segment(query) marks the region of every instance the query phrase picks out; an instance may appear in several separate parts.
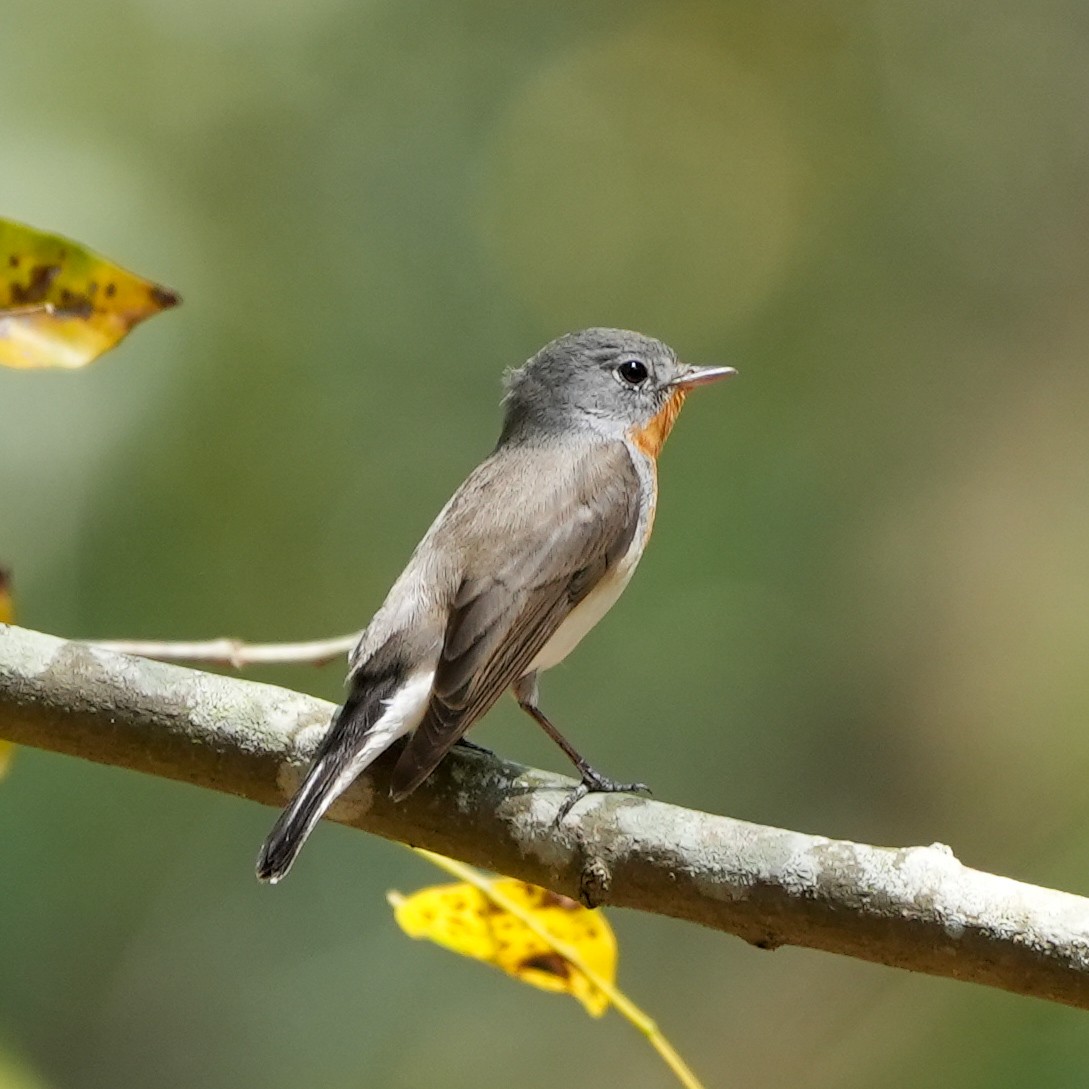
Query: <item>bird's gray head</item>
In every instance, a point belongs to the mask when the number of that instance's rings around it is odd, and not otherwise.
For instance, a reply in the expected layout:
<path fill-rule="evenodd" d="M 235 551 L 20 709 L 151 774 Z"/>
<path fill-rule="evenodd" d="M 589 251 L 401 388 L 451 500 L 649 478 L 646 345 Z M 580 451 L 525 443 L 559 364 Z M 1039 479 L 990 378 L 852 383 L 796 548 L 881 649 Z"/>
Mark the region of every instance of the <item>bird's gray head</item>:
<path fill-rule="evenodd" d="M 656 455 L 690 387 L 732 375 L 729 367 L 694 367 L 680 362 L 672 349 L 660 341 L 628 330 L 593 328 L 559 337 L 543 347 L 521 367 L 506 375 L 505 419 L 501 440 L 539 438 L 575 430 L 613 439 L 645 437 Z"/>

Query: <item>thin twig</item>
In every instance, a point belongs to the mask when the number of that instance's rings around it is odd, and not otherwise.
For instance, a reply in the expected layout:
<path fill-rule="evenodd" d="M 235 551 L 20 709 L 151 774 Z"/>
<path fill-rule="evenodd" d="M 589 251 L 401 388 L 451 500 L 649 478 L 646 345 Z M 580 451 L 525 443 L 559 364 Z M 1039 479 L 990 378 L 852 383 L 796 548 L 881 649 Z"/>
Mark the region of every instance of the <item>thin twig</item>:
<path fill-rule="evenodd" d="M 205 641 L 184 642 L 125 640 L 93 640 L 88 644 L 107 651 L 133 655 L 169 662 L 195 662 L 227 666 L 240 669 L 250 665 L 285 664 L 310 664 L 321 665 L 348 654 L 358 641 L 360 632 L 322 640 L 259 644 L 226 637 Z"/>

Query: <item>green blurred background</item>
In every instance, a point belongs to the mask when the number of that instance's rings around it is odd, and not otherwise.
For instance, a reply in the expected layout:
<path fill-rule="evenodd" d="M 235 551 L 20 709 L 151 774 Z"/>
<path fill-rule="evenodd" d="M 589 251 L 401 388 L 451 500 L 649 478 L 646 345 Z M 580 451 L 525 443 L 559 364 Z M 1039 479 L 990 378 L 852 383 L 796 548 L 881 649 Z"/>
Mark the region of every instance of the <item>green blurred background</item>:
<path fill-rule="evenodd" d="M 946 841 L 968 865 L 1089 893 L 1089 368 L 1089 11 L 1083 2 L 572 3 L 129 0 L 3 4 L 0 214 L 67 234 L 180 291 L 186 301 L 83 374 L 0 373 L 0 559 L 14 568 L 22 623 L 66 636 L 291 639 L 340 633 L 365 623 L 434 513 L 497 435 L 499 375 L 557 333 L 595 323 L 628 326 L 665 338 L 688 360 L 737 364 L 739 380 L 693 397 L 663 458 L 658 532 L 640 573 L 614 614 L 543 687 L 547 707 L 596 764 L 616 777 L 650 780 L 659 798 L 805 831 L 895 845 Z M 24 750 L 0 791 L 0 1071 L 0 1085 L 57 1089 L 421 1086 L 669 1086 L 669 1074 L 617 1017 L 591 1023 L 573 1001 L 538 993 L 396 932 L 383 895 L 438 879 L 398 846 L 325 826 L 282 888 L 259 888 L 251 866 L 273 812 L 198 790 Z M 1086 1015 L 1031 1000 L 793 949 L 763 954 L 734 939 L 661 919 L 617 913 L 622 979 L 712 1086 L 1084 1086 L 1089 1070 Z M 474 735 L 507 755 L 560 769 L 564 760 L 508 701 Z M 337 698 L 342 667 L 265 671 L 260 677 Z"/>

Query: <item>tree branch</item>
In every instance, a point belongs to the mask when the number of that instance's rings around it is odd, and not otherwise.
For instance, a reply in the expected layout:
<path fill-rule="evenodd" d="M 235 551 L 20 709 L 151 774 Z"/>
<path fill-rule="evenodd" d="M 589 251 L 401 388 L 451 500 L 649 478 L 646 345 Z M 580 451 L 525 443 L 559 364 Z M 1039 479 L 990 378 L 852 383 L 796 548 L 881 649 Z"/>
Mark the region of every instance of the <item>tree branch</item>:
<path fill-rule="evenodd" d="M 833 840 L 746 823 L 627 795 L 590 798 L 557 828 L 553 819 L 572 781 L 469 751 L 454 750 L 431 779 L 405 802 L 393 804 L 385 790 L 389 764 L 383 760 L 347 793 L 329 815 L 346 825 L 442 853 L 594 903 L 636 908 L 723 929 L 765 949 L 791 943 L 1089 1008 L 1089 900 L 968 869 L 941 845 L 896 850 Z M 330 704 L 284 689 L 125 656 L 0 624 L 0 738 L 183 781 L 277 806 L 284 803 L 333 709 Z"/>

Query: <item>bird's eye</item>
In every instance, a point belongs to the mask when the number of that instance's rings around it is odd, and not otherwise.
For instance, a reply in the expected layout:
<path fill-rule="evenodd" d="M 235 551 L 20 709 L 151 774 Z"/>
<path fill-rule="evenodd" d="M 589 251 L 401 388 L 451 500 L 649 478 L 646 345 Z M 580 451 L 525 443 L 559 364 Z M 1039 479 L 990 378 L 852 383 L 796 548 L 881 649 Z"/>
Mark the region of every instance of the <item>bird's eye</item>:
<path fill-rule="evenodd" d="M 638 386 L 645 382 L 648 376 L 647 366 L 637 359 L 629 359 L 619 364 L 616 371 L 623 382 L 631 386 Z"/>

